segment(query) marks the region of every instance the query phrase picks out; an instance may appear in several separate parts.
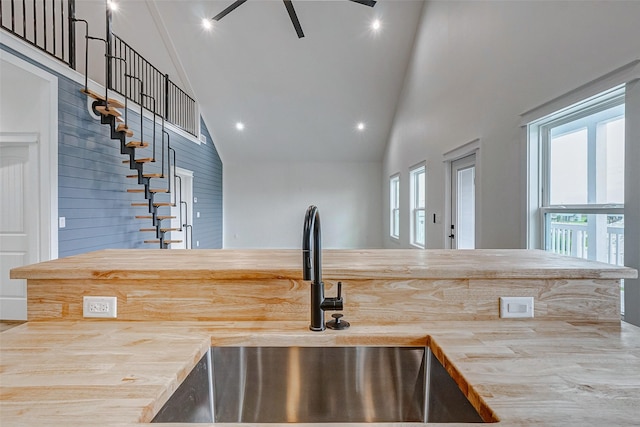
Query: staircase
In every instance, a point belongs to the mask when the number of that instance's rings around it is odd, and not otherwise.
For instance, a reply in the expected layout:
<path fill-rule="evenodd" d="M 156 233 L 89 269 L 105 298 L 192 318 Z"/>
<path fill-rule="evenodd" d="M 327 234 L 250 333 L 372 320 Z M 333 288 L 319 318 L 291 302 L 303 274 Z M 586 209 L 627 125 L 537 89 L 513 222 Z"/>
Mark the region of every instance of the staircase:
<path fill-rule="evenodd" d="M 135 207 L 147 207 L 147 213 L 143 215 L 136 215 L 135 219 L 150 220 L 151 227 L 140 228 L 140 232 L 155 232 L 155 238 L 145 239 L 143 243 L 152 244 L 158 244 L 161 249 L 167 249 L 173 243 L 179 243 L 183 240 L 171 240 L 167 238 L 167 233 L 174 231 L 181 231 L 183 225 L 179 228 L 162 227 L 162 221 L 169 220 L 176 217 L 162 214 L 159 210 L 177 205 L 178 200 L 170 201 L 156 201 L 156 194 L 171 194 L 171 156 L 167 155 L 167 176 L 164 172 L 164 136 L 166 132 L 162 128 L 162 173 L 145 173 L 145 165 L 156 162 L 155 153 L 155 113 L 153 122 L 154 132 L 152 144 L 141 140 L 133 140 L 134 134 L 122 117 L 121 109 L 127 110 L 128 106 L 112 98 L 108 98 L 85 87 L 82 92 L 93 99 L 92 108 L 95 113 L 100 116 L 101 123 L 110 126 L 110 138 L 120 141 L 120 153 L 129 157 L 122 162 L 129 165 L 129 168 L 136 173 L 126 176 L 130 179 L 135 179 L 140 187 L 127 189 L 128 193 L 138 193 L 144 196 L 145 201 L 131 203 Z M 142 134 L 144 116 L 142 106 L 140 128 Z M 152 187 L 152 180 L 162 182 L 156 187 Z M 175 153 L 167 140 L 167 151 Z M 165 178 L 167 186 L 163 186 Z M 184 201 L 179 201 L 181 207 Z"/>
<path fill-rule="evenodd" d="M 127 189 L 128 193 L 141 194 L 141 201 L 130 204 L 134 207 L 146 207 L 145 214 L 135 215 L 135 219 L 149 221 L 151 226 L 143 227 L 138 230 L 144 233 L 154 233 L 154 237 L 142 240 L 147 244 L 158 244 L 161 249 L 168 249 L 171 244 L 183 242 L 180 240 L 170 240 L 168 233 L 185 230 L 185 240 L 189 241 L 187 231 L 193 231 L 190 224 L 182 223 L 182 205 L 188 208 L 187 202 L 182 200 L 182 180 L 179 188 L 177 182 L 180 177 L 176 175 L 176 151 L 171 147 L 169 134 L 165 129 L 165 119 L 170 117 L 169 111 L 183 111 L 172 103 L 187 99 L 194 103 L 196 102 L 171 82 L 166 74 L 162 74 L 137 52 L 114 34 L 111 29 L 111 9 L 106 7 L 106 25 L 105 38 L 89 36 L 89 23 L 85 20 L 76 18 L 70 12 L 70 22 L 84 24 L 85 34 L 85 84 L 82 92 L 92 99 L 92 108 L 95 114 L 99 116 L 102 124 L 110 127 L 110 138 L 120 142 L 120 153 L 129 157 L 122 162 L 128 165 L 133 174 L 127 175 L 128 179 L 135 180 L 138 187 Z M 104 43 L 105 71 L 105 94 L 100 94 L 88 89 L 88 75 L 89 41 L 99 41 Z M 140 107 L 139 137 L 134 139 L 134 134 L 128 121 L 128 102 L 137 103 Z M 160 211 L 177 206 L 180 213 L 179 228 L 164 227 L 162 222 L 176 217 Z M 153 127 L 151 139 L 147 141 L 144 136 L 144 115 L 145 109 L 153 114 Z M 156 163 L 156 132 L 158 117 L 161 118 L 159 173 Z M 110 89 L 124 95 L 124 103 L 108 97 Z M 158 78 L 163 79 L 163 92 L 158 92 Z M 168 201 L 162 198 L 158 195 L 168 195 Z M 180 125 L 179 126 L 193 134 L 195 130 L 191 131 Z M 149 88 L 149 93 L 145 93 L 145 87 Z M 165 135 L 166 137 L 166 157 L 165 154 Z M 147 71 L 153 69 L 153 75 Z M 117 88 L 112 83 L 118 82 Z M 131 90 L 135 86 L 137 91 Z"/>
<path fill-rule="evenodd" d="M 141 194 L 141 201 L 131 204 L 135 207 L 147 207 L 145 215 L 135 215 L 135 219 L 150 220 L 151 227 L 140 228 L 140 232 L 156 234 L 154 238 L 145 239 L 143 243 L 158 244 L 161 249 L 167 249 L 173 243 L 181 243 L 183 240 L 169 240 L 167 233 L 174 231 L 185 232 L 186 249 L 192 240 L 193 229 L 186 219 L 183 223 L 183 204 L 188 213 L 188 203 L 182 199 L 182 182 L 176 172 L 176 151 L 171 148 L 169 134 L 164 130 L 165 120 L 197 138 L 200 118 L 197 113 L 196 101 L 174 83 L 124 41 L 112 32 L 112 9 L 105 3 L 106 25 L 104 38 L 89 35 L 89 21 L 75 17 L 75 0 L 35 0 L 31 3 L 10 1 L 10 7 L 3 7 L 0 0 L 0 27 L 76 70 L 76 27 L 81 25 L 84 30 L 85 50 L 84 60 L 85 76 L 83 93 L 92 99 L 92 109 L 100 118 L 102 124 L 110 126 L 110 139 L 120 140 L 120 152 L 129 158 L 123 161 L 134 173 L 126 177 L 136 181 L 138 188 L 129 188 L 127 192 Z M 88 89 L 89 41 L 101 42 L 104 48 L 105 68 L 105 93 L 100 94 Z M 127 120 L 129 102 L 140 106 L 140 135 L 136 140 Z M 161 209 L 178 208 L 180 217 L 179 228 L 163 227 L 162 222 L 176 217 L 162 213 Z M 144 109 L 153 113 L 153 136 L 148 143 L 144 137 Z M 162 128 L 159 139 L 161 145 L 160 174 L 151 165 L 156 164 L 156 136 L 157 118 L 161 118 Z M 109 90 L 124 96 L 124 103 L 109 97 Z M 169 201 L 156 197 L 164 194 L 168 195 Z M 31 11 L 33 20 L 27 25 L 27 17 L 31 18 Z M 131 91 L 132 84 L 140 90 Z M 165 135 L 166 139 L 166 165 L 165 160 Z M 42 7 L 43 13 L 35 14 Z M 51 12 L 47 15 L 47 6 Z"/>

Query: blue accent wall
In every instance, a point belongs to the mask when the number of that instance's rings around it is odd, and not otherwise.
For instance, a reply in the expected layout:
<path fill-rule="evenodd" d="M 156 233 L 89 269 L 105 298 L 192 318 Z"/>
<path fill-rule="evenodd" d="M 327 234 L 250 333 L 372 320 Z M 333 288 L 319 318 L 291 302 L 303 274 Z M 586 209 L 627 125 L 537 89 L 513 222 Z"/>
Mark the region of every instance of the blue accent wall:
<path fill-rule="evenodd" d="M 148 209 L 141 207 L 132 207 L 131 202 L 145 202 L 143 194 L 126 192 L 127 188 L 144 188 L 125 176 L 135 174 L 123 160 L 127 160 L 129 156 L 120 155 L 120 141 L 110 139 L 110 129 L 89 113 L 86 96 L 80 92 L 82 85 L 0 44 L 1 48 L 57 76 L 59 92 L 58 107 L 59 122 L 58 135 L 59 216 L 66 217 L 66 228 L 59 229 L 59 256 L 62 257 L 107 248 L 158 248 L 159 244 L 144 244 L 144 240 L 155 239 L 155 232 L 139 232 L 139 228 L 152 228 L 151 220 L 136 219 L 135 215 L 148 215 Z M 176 151 L 176 163 L 178 167 L 193 171 L 193 195 L 199 200 L 193 209 L 193 242 L 199 241 L 199 248 L 222 248 L 222 163 L 205 123 L 201 120 L 202 133 L 207 136 L 207 144 L 199 144 L 175 132 L 169 131 L 171 145 Z M 145 173 L 159 172 L 161 155 L 160 140 L 162 135 L 160 125 L 156 125 L 156 163 L 145 168 Z M 128 140 L 140 140 L 140 114 L 130 110 L 128 120 L 135 136 Z M 145 141 L 151 142 L 154 121 L 145 117 L 143 121 Z M 167 179 L 152 179 L 152 188 L 167 188 Z M 151 157 L 150 149 L 140 150 L 136 157 Z M 170 215 L 169 207 L 161 207 L 160 215 Z M 155 201 L 169 201 L 169 195 L 161 195 Z M 164 221 L 163 227 L 169 227 L 169 221 Z M 200 218 L 196 218 L 195 211 L 200 212 Z"/>

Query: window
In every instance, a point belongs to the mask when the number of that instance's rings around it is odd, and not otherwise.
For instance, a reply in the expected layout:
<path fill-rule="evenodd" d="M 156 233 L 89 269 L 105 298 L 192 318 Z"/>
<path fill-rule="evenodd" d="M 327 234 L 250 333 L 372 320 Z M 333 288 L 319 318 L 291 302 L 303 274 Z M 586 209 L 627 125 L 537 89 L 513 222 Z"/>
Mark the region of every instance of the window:
<path fill-rule="evenodd" d="M 411 204 L 410 208 L 411 212 L 411 244 L 423 248 L 425 247 L 425 238 L 426 234 L 425 223 L 425 197 L 426 193 L 425 184 L 425 166 L 421 165 L 410 170 L 410 184 Z"/>
<path fill-rule="evenodd" d="M 392 238 L 399 239 L 399 218 L 400 212 L 399 205 L 399 201 L 400 179 L 399 175 L 395 175 L 390 178 L 390 235 Z"/>
<path fill-rule="evenodd" d="M 624 88 L 617 88 L 555 113 L 529 125 L 529 141 L 537 143 L 539 162 L 539 199 L 538 220 L 540 225 L 542 246 L 546 251 L 624 266 L 624 185 L 625 119 Z"/>

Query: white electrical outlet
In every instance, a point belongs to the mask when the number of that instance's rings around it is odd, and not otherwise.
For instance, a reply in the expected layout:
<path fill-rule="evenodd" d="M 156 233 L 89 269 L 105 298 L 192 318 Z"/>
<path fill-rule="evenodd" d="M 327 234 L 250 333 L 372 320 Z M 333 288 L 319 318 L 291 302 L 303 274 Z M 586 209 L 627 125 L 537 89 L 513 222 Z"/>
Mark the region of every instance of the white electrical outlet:
<path fill-rule="evenodd" d="M 500 318 L 534 318 L 534 297 L 500 297 Z"/>
<path fill-rule="evenodd" d="M 117 318 L 117 297 L 108 297 L 86 296 L 83 299 L 83 317 L 110 318 Z"/>

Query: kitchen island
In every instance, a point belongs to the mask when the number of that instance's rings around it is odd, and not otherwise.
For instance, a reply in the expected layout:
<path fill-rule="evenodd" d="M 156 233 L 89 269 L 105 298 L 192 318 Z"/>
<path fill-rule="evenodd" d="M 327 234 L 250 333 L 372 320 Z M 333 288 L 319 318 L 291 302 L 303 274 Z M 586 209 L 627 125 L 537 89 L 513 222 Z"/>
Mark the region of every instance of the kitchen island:
<path fill-rule="evenodd" d="M 329 288 L 338 280 L 344 281 L 345 317 L 353 326 L 344 331 L 309 332 L 309 283 L 302 280 L 300 251 L 121 251 L 113 250 L 82 255 L 12 270 L 12 276 L 28 279 L 29 322 L 0 334 L 0 419 L 3 425 L 96 425 L 131 426 L 150 421 L 210 346 L 349 346 L 353 345 L 430 346 L 484 419 L 503 425 L 637 425 L 640 414 L 640 328 L 619 322 L 619 279 L 637 277 L 635 270 L 557 256 L 538 251 L 325 251 L 323 273 Z M 118 296 L 118 320 L 82 319 L 82 295 Z M 499 319 L 499 296 L 534 296 L 535 319 Z"/>

